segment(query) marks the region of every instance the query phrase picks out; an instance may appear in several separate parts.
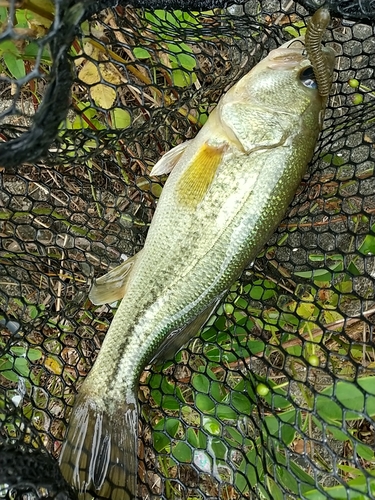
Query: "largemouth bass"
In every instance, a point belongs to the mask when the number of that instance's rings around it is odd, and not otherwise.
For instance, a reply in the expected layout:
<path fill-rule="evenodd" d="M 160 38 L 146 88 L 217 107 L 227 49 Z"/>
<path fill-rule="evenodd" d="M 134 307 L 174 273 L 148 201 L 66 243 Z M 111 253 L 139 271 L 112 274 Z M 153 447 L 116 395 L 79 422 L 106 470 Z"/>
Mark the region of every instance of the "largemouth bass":
<path fill-rule="evenodd" d="M 320 94 L 310 62 L 307 58 L 302 40 L 293 40 L 274 50 L 225 94 L 196 137 L 165 154 L 152 170 L 151 175 L 170 174 L 162 193 L 142 251 L 99 280 L 91 295 L 92 302 L 110 302 L 123 296 L 94 366 L 80 389 L 70 420 L 70 424 L 60 458 L 61 469 L 65 478 L 80 492 L 80 498 L 100 497 L 115 500 L 133 500 L 136 494 L 138 417 L 137 410 L 137 392 L 140 373 L 160 348 L 170 342 L 175 349 L 198 331 L 222 294 L 238 277 L 247 264 L 255 258 L 283 217 L 305 172 L 312 155 L 322 125 L 326 98 Z M 322 49 L 329 78 L 333 73 L 334 55 L 331 49 Z"/>

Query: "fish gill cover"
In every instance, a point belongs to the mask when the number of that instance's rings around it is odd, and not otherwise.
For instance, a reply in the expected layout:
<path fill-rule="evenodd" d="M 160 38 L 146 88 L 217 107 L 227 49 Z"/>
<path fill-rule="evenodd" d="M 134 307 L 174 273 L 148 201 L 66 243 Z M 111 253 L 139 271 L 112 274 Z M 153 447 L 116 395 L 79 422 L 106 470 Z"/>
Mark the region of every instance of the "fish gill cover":
<path fill-rule="evenodd" d="M 0 313 L 0 453 L 10 475 L 0 465 L 0 498 L 41 498 L 74 498 L 50 462 L 53 485 L 42 475 L 29 477 L 30 456 L 35 456 L 34 464 L 58 457 L 74 400 L 82 382 L 94 362 L 114 312 L 113 306 L 94 306 L 86 299 L 93 280 L 142 248 L 164 179 L 149 178 L 150 169 L 165 151 L 195 136 L 222 94 L 272 49 L 305 32 L 311 10 L 293 2 L 190 2 L 191 12 L 181 12 L 175 3 L 149 4 L 154 10 L 108 2 L 23 1 L 1 3 L 0 63 L 1 67 L 0 180 Z M 375 315 L 374 282 L 375 226 L 374 135 L 374 91 L 375 43 L 370 1 L 365 4 L 330 2 L 332 21 L 323 41 L 338 53 L 333 85 L 322 132 L 314 158 L 284 221 L 255 261 L 230 290 L 200 334 L 166 364 L 147 367 L 140 379 L 140 401 L 138 498 L 235 499 L 244 498 L 369 499 L 375 496 L 374 466 L 375 364 L 373 326 Z"/>

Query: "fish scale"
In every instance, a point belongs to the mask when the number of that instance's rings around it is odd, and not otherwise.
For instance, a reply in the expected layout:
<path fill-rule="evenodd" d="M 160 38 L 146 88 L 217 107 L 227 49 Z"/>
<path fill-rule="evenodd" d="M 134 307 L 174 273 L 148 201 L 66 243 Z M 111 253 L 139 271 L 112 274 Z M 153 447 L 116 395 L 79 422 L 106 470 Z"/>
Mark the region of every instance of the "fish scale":
<path fill-rule="evenodd" d="M 198 331 L 221 296 L 228 289 L 248 263 L 253 260 L 282 219 L 311 159 L 320 129 L 325 100 L 319 94 L 317 86 L 305 86 L 303 71 L 311 66 L 301 43 L 292 42 L 273 51 L 224 95 L 204 126 L 195 138 L 169 152 L 155 166 L 150 175 L 171 172 L 163 190 L 142 251 L 126 263 L 99 280 L 90 296 L 93 301 L 112 301 L 122 293 L 123 298 L 108 331 L 94 366 L 81 388 L 71 417 L 68 432 L 60 458 L 60 465 L 65 478 L 79 490 L 81 499 L 89 499 L 93 495 L 114 500 L 133 500 L 136 494 L 138 417 L 137 410 L 137 392 L 140 373 L 160 349 L 175 352 Z M 329 68 L 333 72 L 334 54 L 329 49 L 323 49 Z"/>

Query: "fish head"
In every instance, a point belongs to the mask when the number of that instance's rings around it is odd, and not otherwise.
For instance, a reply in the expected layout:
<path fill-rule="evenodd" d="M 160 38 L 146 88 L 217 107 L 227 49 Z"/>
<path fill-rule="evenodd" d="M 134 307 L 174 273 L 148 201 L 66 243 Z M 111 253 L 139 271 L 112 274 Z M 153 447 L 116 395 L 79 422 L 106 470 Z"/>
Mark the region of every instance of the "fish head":
<path fill-rule="evenodd" d="M 326 100 L 319 95 L 318 87 L 311 63 L 306 54 L 304 43 L 304 36 L 285 43 L 278 48 L 273 50 L 232 88 L 227 92 L 226 99 L 231 100 L 251 101 L 261 108 L 265 108 L 290 114 L 302 115 L 307 111 L 311 111 L 312 106 L 317 113 L 325 108 Z M 332 79 L 335 61 L 335 53 L 333 49 L 323 47 L 322 52 L 325 62 L 327 78 Z"/>

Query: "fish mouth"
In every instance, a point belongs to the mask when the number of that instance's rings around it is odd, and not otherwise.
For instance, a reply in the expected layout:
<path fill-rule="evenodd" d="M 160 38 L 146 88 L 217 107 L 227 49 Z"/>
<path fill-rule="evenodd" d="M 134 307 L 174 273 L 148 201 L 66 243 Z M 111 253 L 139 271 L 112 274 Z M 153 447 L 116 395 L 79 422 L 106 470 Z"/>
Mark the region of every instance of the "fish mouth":
<path fill-rule="evenodd" d="M 301 48 L 281 48 L 275 50 L 273 55 L 271 52 L 270 54 L 267 66 L 268 68 L 277 70 L 284 69 L 286 70 L 294 68 L 297 66 L 301 67 L 306 66 L 310 64 L 304 52 L 304 46 Z"/>
<path fill-rule="evenodd" d="M 307 56 L 305 48 L 305 36 L 300 36 L 284 43 L 279 47 L 271 51 L 268 56 L 268 62 L 267 66 L 272 69 L 290 69 L 299 65 L 302 68 L 311 64 Z M 327 68 L 333 70 L 335 64 L 336 52 L 330 47 L 322 47 L 321 49 L 326 60 Z"/>
<path fill-rule="evenodd" d="M 267 66 L 272 69 L 289 69 L 299 65 L 305 60 L 307 60 L 305 51 L 304 36 L 300 36 L 284 43 L 279 47 L 271 51 L 268 56 L 268 62 Z"/>

